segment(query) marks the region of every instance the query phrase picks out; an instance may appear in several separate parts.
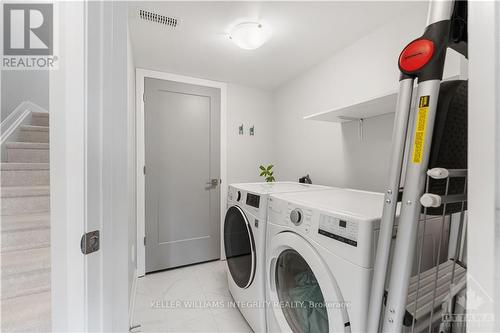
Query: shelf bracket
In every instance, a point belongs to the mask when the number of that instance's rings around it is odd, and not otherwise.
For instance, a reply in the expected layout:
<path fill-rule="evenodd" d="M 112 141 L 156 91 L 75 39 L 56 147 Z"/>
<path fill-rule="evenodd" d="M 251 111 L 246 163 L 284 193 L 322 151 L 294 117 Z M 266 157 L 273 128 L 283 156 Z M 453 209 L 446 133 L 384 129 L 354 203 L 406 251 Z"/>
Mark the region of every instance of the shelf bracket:
<path fill-rule="evenodd" d="M 364 118 L 358 118 L 343 116 L 339 116 L 338 118 L 342 120 L 349 121 L 357 121 L 358 123 L 358 137 L 360 141 L 363 141 L 363 126 Z"/>

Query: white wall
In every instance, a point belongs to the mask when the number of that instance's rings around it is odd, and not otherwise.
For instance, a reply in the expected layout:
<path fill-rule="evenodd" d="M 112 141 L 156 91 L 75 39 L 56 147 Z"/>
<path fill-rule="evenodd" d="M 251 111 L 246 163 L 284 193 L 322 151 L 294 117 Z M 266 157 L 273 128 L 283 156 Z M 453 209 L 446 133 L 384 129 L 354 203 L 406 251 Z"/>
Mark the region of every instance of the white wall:
<path fill-rule="evenodd" d="M 113 4 L 113 53 L 111 58 L 113 63 L 113 96 L 112 100 L 113 113 L 109 119 L 108 130 L 112 126 L 111 141 L 113 153 L 111 162 L 112 186 L 112 204 L 113 232 L 110 234 L 113 238 L 112 276 L 112 291 L 113 331 L 118 332 L 128 331 L 129 325 L 128 315 L 130 295 L 128 280 L 130 251 L 129 250 L 129 227 L 131 219 L 135 219 L 135 214 L 130 215 L 131 198 L 135 195 L 133 188 L 135 180 L 134 173 L 134 134 L 133 130 L 135 127 L 134 116 L 130 113 L 135 104 L 129 105 L 127 93 L 129 84 L 128 77 L 128 62 L 123 56 L 127 51 L 128 8 L 126 3 L 121 2 Z"/>
<path fill-rule="evenodd" d="M 426 23 L 427 6 L 423 3 L 411 14 L 395 19 L 329 58 L 278 89 L 275 96 L 275 151 L 277 159 L 276 173 L 279 180 L 294 180 L 309 172 L 314 183 L 382 191 L 386 183 L 394 114 L 385 115 L 365 120 L 363 141 L 359 141 L 357 123 L 353 122 L 342 125 L 337 123 L 328 123 L 301 119 L 306 115 L 345 105 L 375 96 L 397 88 L 399 73 L 397 66 L 397 58 L 403 47 L 412 40 L 422 34 Z M 448 59 L 453 68 L 459 66 L 458 56 Z"/>
<path fill-rule="evenodd" d="M 468 304 L 467 315 L 471 319 L 467 324 L 467 332 L 498 332 L 500 328 L 500 266 L 499 262 L 500 248 L 500 211 L 499 170 L 500 162 L 499 139 L 500 119 L 499 115 L 500 99 L 498 93 L 500 86 L 500 50 L 498 46 L 500 7 L 497 2 L 470 2 L 469 7 L 469 42 L 470 73 L 468 131 L 469 135 L 468 156 L 468 203 L 469 223 L 467 227 L 468 274 L 467 293 L 475 297 L 467 297 Z M 478 321 L 478 319 L 495 315 L 495 319 Z"/>
<path fill-rule="evenodd" d="M 27 100 L 31 101 L 48 110 L 49 108 L 49 71 L 33 70 L 4 70 L 1 74 L 1 120 L 5 119 L 20 103 Z"/>
<path fill-rule="evenodd" d="M 97 2 L 88 2 L 86 14 L 89 22 L 94 23 L 87 26 L 87 36 L 96 36 L 88 40 L 87 47 L 87 72 L 86 83 L 87 87 L 86 146 L 86 173 L 85 177 L 86 185 L 86 231 L 103 230 L 106 222 L 104 215 L 104 207 L 108 204 L 104 202 L 104 183 L 102 166 L 103 162 L 103 115 L 108 111 L 103 104 L 104 96 L 110 92 L 104 88 L 104 55 L 110 53 L 103 50 L 103 45 L 111 46 L 103 41 L 107 35 L 103 31 L 109 31 L 111 23 L 109 21 L 105 23 L 100 20 L 103 14 L 104 4 Z M 101 269 L 106 254 L 104 249 L 86 257 L 87 281 L 87 317 L 89 318 L 88 331 L 98 331 L 103 329 L 104 315 L 101 310 L 103 299 L 103 281 Z M 106 234 L 102 233 L 103 241 L 105 241 Z"/>
<path fill-rule="evenodd" d="M 136 191 L 135 170 L 135 159 L 136 159 L 135 144 L 135 70 L 133 54 L 129 31 L 127 29 L 127 86 L 128 100 L 127 104 L 128 109 L 127 113 L 128 123 L 128 131 L 129 135 L 127 144 L 129 148 L 128 169 L 128 185 L 129 189 L 128 193 L 129 209 L 128 225 L 129 231 L 129 238 L 128 242 L 129 246 L 128 258 L 129 257 L 128 273 L 129 288 L 131 294 L 133 292 L 132 288 L 134 279 L 136 278 L 136 271 L 137 267 L 136 260 L 136 242 L 137 238 L 136 234 L 137 230 L 136 211 L 136 204 L 135 195 Z"/>
<path fill-rule="evenodd" d="M 104 324 L 102 331 L 111 332 L 128 332 L 129 324 L 128 316 L 130 295 L 129 280 L 129 261 L 130 255 L 129 242 L 130 236 L 129 224 L 134 215 L 130 217 L 133 180 L 131 165 L 134 148 L 131 131 L 134 127 L 131 109 L 128 98 L 129 80 L 128 82 L 127 41 L 128 17 L 127 6 L 126 2 L 103 2 L 105 23 L 111 24 L 111 31 L 104 30 L 107 35 L 103 42 L 103 51 L 105 62 L 103 67 L 104 75 L 104 92 L 102 128 L 103 142 L 103 232 L 102 240 L 103 262 L 103 280 L 104 302 L 102 311 Z"/>
<path fill-rule="evenodd" d="M 497 182 L 496 187 L 496 220 L 495 225 L 496 235 L 495 239 L 496 251 L 494 256 L 499 259 L 500 255 L 500 179 L 500 144 L 498 144 L 500 141 L 500 118 L 497 111 L 495 133 L 496 131 L 496 169 L 495 174 Z M 498 306 L 500 302 L 500 266 L 497 261 L 495 269 L 495 278 L 494 283 L 497 287 L 495 291 L 496 313 L 495 312 L 496 323 L 495 330 L 500 332 L 500 306 Z M 496 79 L 496 86 L 497 92 L 500 87 L 500 50 L 498 46 L 498 40 L 496 43 L 496 63 L 495 65 L 496 71 L 495 75 Z M 495 15 L 493 20 L 496 22 L 500 22 L 500 7 L 497 2 L 495 5 Z M 496 98 L 496 110 L 500 110 L 500 99 L 498 94 L 495 94 Z M 495 24 L 496 32 L 494 33 L 496 36 L 500 35 L 500 24 Z"/>
<path fill-rule="evenodd" d="M 261 164 L 268 164 L 275 163 L 273 151 L 273 132 L 274 128 L 273 119 L 273 98 L 272 93 L 264 90 L 233 84 L 228 84 L 227 121 L 227 138 L 228 182 L 225 184 L 240 182 L 249 182 L 260 181 L 258 167 Z M 255 125 L 255 136 L 249 136 L 249 128 Z M 244 135 L 239 135 L 238 128 L 242 123 L 244 126 Z"/>

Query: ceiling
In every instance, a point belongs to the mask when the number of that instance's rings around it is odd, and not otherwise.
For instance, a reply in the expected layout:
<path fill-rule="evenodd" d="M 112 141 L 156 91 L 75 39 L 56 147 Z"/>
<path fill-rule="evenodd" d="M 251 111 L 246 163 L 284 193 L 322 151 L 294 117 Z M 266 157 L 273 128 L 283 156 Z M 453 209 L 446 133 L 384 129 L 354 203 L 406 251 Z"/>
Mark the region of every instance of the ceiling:
<path fill-rule="evenodd" d="M 273 90 L 318 63 L 382 25 L 389 19 L 420 4 L 411 2 L 296 2 L 156 2 L 129 3 L 129 13 L 130 31 L 136 67 L 145 68 L 221 81 L 237 83 Z M 229 27 L 243 20 L 261 20 L 271 25 L 274 34 L 269 42 L 257 50 L 241 50 L 228 39 L 227 34 Z M 175 28 L 141 20 L 138 14 L 140 8 L 180 19 L 180 24 Z"/>

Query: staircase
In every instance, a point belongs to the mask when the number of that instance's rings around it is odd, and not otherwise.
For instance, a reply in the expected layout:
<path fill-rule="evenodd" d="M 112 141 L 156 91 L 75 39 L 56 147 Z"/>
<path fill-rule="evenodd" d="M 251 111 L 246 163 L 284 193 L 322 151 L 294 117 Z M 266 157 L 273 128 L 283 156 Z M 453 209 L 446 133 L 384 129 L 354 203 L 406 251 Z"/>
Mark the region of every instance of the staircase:
<path fill-rule="evenodd" d="M 50 230 L 49 125 L 49 114 L 44 112 L 31 112 L 31 125 L 21 125 L 17 142 L 5 142 L 6 153 L 0 167 L 1 191 L 1 332 L 51 332 L 51 293 Z"/>

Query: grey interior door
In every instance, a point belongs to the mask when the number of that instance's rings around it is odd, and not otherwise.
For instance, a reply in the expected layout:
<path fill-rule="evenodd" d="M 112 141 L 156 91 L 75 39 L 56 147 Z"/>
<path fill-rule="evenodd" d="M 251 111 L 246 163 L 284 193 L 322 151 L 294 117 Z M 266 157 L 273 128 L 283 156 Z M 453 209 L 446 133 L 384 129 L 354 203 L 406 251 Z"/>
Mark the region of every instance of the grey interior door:
<path fill-rule="evenodd" d="M 220 258 L 220 89 L 162 80 L 146 78 L 145 83 L 145 122 L 146 196 L 146 272 L 171 268 Z"/>

